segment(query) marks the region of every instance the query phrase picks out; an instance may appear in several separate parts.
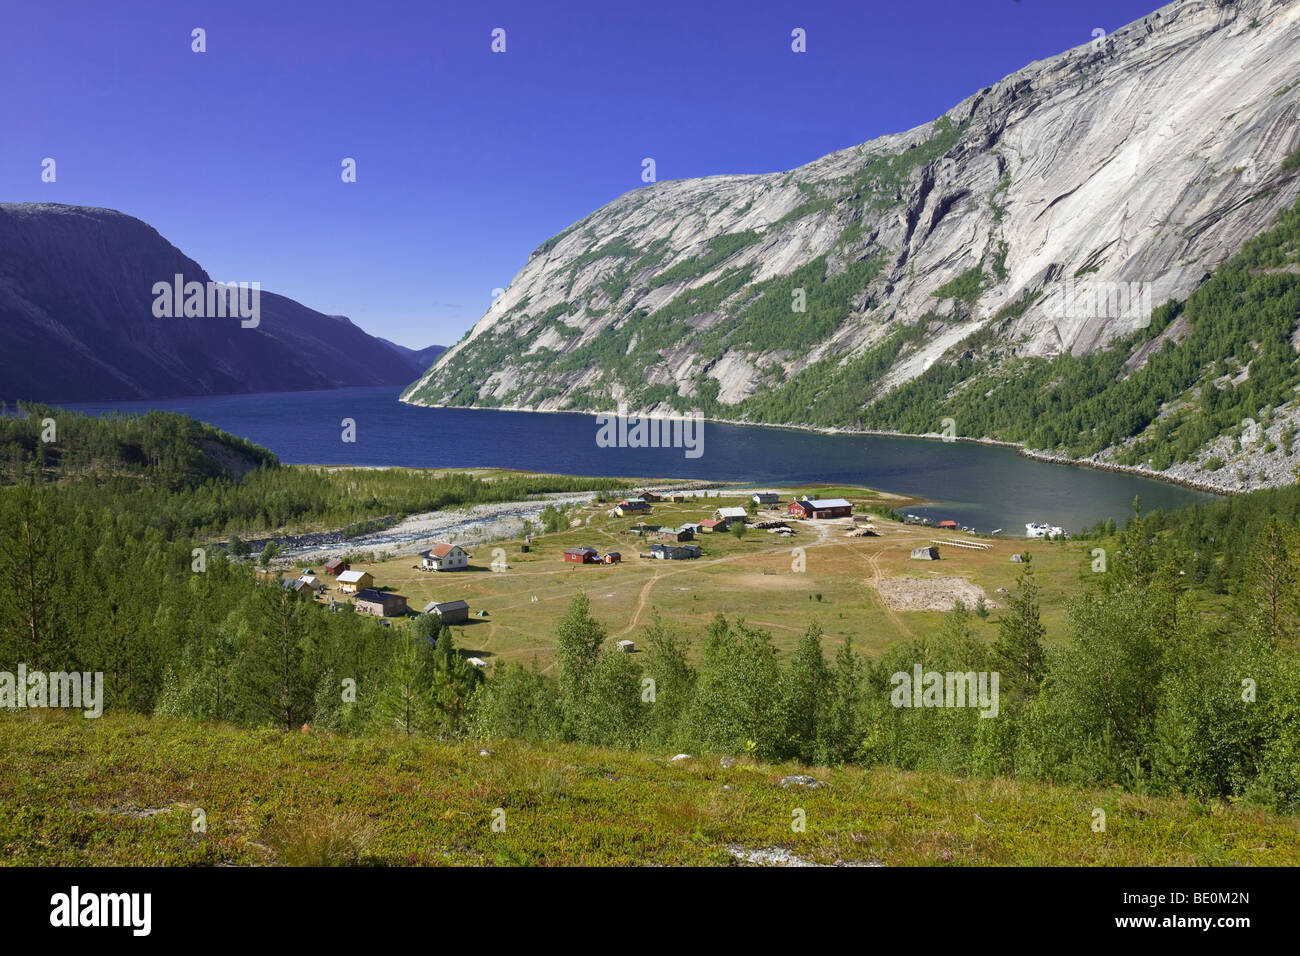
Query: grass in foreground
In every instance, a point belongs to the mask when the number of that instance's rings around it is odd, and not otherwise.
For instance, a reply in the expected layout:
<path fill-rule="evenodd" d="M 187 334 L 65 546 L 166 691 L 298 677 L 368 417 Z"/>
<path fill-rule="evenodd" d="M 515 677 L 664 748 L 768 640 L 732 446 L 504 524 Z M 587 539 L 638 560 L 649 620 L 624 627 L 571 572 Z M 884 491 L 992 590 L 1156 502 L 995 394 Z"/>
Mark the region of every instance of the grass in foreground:
<path fill-rule="evenodd" d="M 1107 789 L 1086 791 L 998 779 L 963 780 L 882 769 L 836 769 L 758 764 L 742 758 L 724 769 L 716 755 L 671 763 L 670 756 L 562 745 L 537 747 L 512 742 L 489 743 L 490 755 L 480 755 L 478 745 L 402 739 L 349 739 L 110 715 L 97 720 L 35 712 L 0 716 L 0 747 L 7 770 L 0 779 L 0 861 L 13 865 L 429 865 L 532 865 L 733 864 L 737 852 L 782 848 L 809 862 L 905 865 L 1300 865 L 1300 820 L 1243 808 L 1154 798 Z M 817 789 L 778 785 L 783 776 L 808 772 L 828 785 Z M 794 832 L 790 824 L 799 809 L 806 815 L 806 832 Z M 1106 830 L 1094 833 L 1095 810 L 1105 811 Z M 201 811 L 207 832 L 194 832 Z"/>

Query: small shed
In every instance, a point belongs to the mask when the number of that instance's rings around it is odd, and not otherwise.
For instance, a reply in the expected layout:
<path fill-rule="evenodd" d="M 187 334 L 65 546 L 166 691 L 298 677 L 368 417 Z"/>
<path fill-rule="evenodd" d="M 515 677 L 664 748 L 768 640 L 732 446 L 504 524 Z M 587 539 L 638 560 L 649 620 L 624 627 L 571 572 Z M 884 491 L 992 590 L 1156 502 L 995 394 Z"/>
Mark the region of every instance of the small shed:
<path fill-rule="evenodd" d="M 621 553 L 616 551 L 612 552 L 608 552 L 600 557 L 600 562 L 606 564 L 616 564 L 621 563 Z"/>
<path fill-rule="evenodd" d="M 324 567 L 325 572 L 337 577 L 342 572 L 349 570 L 349 564 L 340 558 L 331 558 L 325 562 Z"/>
<path fill-rule="evenodd" d="M 939 549 L 934 546 L 924 546 L 912 550 L 910 558 L 914 560 L 940 560 Z"/>
<path fill-rule="evenodd" d="M 625 653 L 631 653 L 635 651 L 635 646 L 633 641 L 629 640 L 621 640 L 616 643 L 619 650 Z"/>
<path fill-rule="evenodd" d="M 349 570 L 339 574 L 337 578 L 340 591 L 352 593 L 372 588 L 374 583 L 373 577 L 369 572 Z"/>
<path fill-rule="evenodd" d="M 430 601 L 424 608 L 424 613 L 438 615 L 446 625 L 468 622 L 469 615 L 468 603 L 462 599 L 455 601 L 445 602 Z"/>

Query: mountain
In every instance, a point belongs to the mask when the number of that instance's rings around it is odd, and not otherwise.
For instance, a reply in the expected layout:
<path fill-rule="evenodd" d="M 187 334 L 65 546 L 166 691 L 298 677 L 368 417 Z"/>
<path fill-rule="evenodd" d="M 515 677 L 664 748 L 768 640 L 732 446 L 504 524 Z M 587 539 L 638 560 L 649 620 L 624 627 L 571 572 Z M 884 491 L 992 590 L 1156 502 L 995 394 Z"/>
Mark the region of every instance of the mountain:
<path fill-rule="evenodd" d="M 1145 372 L 1146 357 L 1187 335 L 1186 323 L 1153 322 L 1162 302 L 1185 300 L 1250 239 L 1269 229 L 1300 195 L 1300 2 L 1291 0 L 1179 0 L 1109 35 L 1036 63 L 976 93 L 930 124 L 834 153 L 786 173 L 720 176 L 651 184 L 620 197 L 543 243 L 481 320 L 402 395 L 407 403 L 553 410 L 613 410 L 617 402 L 652 413 L 698 409 L 712 418 L 801 425 L 939 431 L 940 417 L 907 421 L 885 401 L 908 386 L 939 382 L 945 391 L 926 400 L 925 413 L 966 408 L 974 381 L 996 393 L 1028 368 L 1066 368 L 1071 360 L 1127 349 L 1109 385 Z M 965 431 L 956 414 L 959 435 L 1019 441 L 1061 453 L 1101 454 L 1093 440 L 1072 448 L 1064 419 L 1055 437 L 995 419 Z M 1108 438 L 1109 450 L 1154 424 L 1163 407 Z M 1057 379 L 1047 374 L 1034 401 L 1058 408 Z"/>
<path fill-rule="evenodd" d="M 324 315 L 276 293 L 260 291 L 258 324 L 246 328 L 238 318 L 156 318 L 154 283 L 171 283 L 178 273 L 187 282 L 209 283 L 211 276 L 144 222 L 113 210 L 53 204 L 0 204 L 0 332 L 7 346 L 0 354 L 0 398 L 45 401 L 85 401 L 404 384 L 423 366 L 339 316 Z"/>
<path fill-rule="evenodd" d="M 446 346 L 436 345 L 426 347 L 422 349 L 412 349 L 398 344 L 386 339 L 380 338 L 379 341 L 386 345 L 411 366 L 412 366 L 417 374 L 423 373 L 447 348 Z"/>

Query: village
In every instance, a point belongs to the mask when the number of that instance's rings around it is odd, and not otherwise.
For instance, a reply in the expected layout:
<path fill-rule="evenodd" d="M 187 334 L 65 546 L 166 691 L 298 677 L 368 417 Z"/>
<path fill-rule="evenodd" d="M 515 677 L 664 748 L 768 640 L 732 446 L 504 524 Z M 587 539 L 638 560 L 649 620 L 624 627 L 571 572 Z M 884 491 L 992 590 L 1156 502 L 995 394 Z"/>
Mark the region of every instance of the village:
<path fill-rule="evenodd" d="M 315 567 L 265 569 L 261 573 L 330 611 L 373 616 L 377 626 L 402 628 L 419 614 L 434 615 L 451 628 L 473 665 L 489 669 L 494 659 L 534 659 L 543 667 L 552 661 L 553 625 L 580 589 L 621 649 L 635 653 L 637 631 L 655 619 L 697 634 L 719 612 L 771 630 L 778 647 L 792 643 L 815 618 L 828 637 L 851 636 L 869 651 L 921 633 L 958 600 L 987 624 L 987 612 L 1000 606 L 1023 562 L 1025 541 L 978 535 L 946 519 L 932 525 L 899 511 L 909 500 L 865 489 L 821 487 L 787 490 L 718 491 L 646 487 L 617 501 L 594 499 L 565 513 L 569 527 L 549 534 L 529 533 L 516 540 L 472 543 L 439 542 L 413 555 L 373 554 L 366 560 L 334 556 Z M 1059 547 L 1037 546 L 1034 559 L 1046 571 L 1065 567 L 1076 581 L 1077 557 Z"/>

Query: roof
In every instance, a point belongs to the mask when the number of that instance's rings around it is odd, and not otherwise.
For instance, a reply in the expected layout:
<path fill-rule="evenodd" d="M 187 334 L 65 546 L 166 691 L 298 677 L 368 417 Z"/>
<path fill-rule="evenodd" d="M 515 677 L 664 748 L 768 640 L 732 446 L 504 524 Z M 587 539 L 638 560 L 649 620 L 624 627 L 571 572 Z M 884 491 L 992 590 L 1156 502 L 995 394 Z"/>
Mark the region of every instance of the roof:
<path fill-rule="evenodd" d="M 815 509 L 824 509 L 842 507 L 852 507 L 852 503 L 843 498 L 832 498 L 828 499 L 800 499 Z"/>
<path fill-rule="evenodd" d="M 326 561 L 324 566 L 328 568 L 341 566 L 344 563 L 341 558 L 331 558 Z"/>
<path fill-rule="evenodd" d="M 357 592 L 355 596 L 356 600 L 361 601 L 371 601 L 381 603 L 387 595 L 372 588 L 366 588 Z"/>
<path fill-rule="evenodd" d="M 739 507 L 727 507 L 718 509 L 717 513 L 723 516 L 724 518 L 737 517 L 743 518 L 747 516 L 746 509 Z"/>
<path fill-rule="evenodd" d="M 457 610 L 468 610 L 468 603 L 464 600 L 458 600 L 447 602 L 440 602 L 432 601 L 424 607 L 424 613 L 431 613 L 436 612 L 440 614 L 450 611 Z"/>
<path fill-rule="evenodd" d="M 357 570 L 351 570 L 341 573 L 338 577 L 339 581 L 345 583 L 355 583 L 360 581 L 362 577 L 368 575 L 368 572 Z"/>
<path fill-rule="evenodd" d="M 718 519 L 707 519 L 700 522 L 699 526 L 703 528 L 705 527 L 712 528 L 724 523 Z"/>
<path fill-rule="evenodd" d="M 564 549 L 566 554 L 588 554 L 586 553 L 594 554 L 598 553 L 595 548 L 589 547 L 573 547 Z"/>
<path fill-rule="evenodd" d="M 439 543 L 432 548 L 426 553 L 430 556 L 440 558 L 445 557 L 454 549 L 459 547 L 455 545 L 446 543 Z"/>

